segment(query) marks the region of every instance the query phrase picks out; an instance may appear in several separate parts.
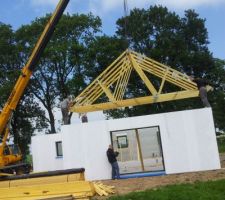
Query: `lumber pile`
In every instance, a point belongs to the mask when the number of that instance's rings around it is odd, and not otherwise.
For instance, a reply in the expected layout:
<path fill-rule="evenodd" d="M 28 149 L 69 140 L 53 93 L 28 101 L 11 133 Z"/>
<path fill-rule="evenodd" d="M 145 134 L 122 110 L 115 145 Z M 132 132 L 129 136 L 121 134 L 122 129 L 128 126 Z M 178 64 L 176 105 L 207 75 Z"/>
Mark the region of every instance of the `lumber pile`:
<path fill-rule="evenodd" d="M 6 200 L 4 199 L 11 200 L 68 200 L 79 199 L 86 200 L 92 197 L 97 194 L 101 196 L 107 196 L 114 193 L 114 187 L 105 185 L 100 182 L 96 182 L 84 181 L 84 173 L 62 175 L 58 176 L 44 177 L 30 178 L 26 179 L 12 180 L 0 181 L 0 200 Z"/>
<path fill-rule="evenodd" d="M 115 193 L 114 188 L 116 187 L 112 186 L 109 186 L 105 185 L 100 182 L 93 182 L 93 185 L 96 193 L 101 196 L 108 196 L 109 194 L 113 194 Z"/>

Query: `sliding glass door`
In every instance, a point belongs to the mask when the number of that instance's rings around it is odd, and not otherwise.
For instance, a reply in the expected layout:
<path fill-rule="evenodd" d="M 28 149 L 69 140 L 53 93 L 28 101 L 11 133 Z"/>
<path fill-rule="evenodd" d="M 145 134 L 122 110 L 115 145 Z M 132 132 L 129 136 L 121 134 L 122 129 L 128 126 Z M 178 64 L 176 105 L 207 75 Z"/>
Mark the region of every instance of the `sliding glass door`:
<path fill-rule="evenodd" d="M 112 131 L 111 133 L 112 143 L 115 151 L 119 151 L 118 162 L 120 169 L 121 174 L 133 173 L 142 172 L 159 171 L 164 170 L 163 158 L 162 151 L 160 135 L 159 126 L 155 127 L 151 127 L 125 130 Z"/>

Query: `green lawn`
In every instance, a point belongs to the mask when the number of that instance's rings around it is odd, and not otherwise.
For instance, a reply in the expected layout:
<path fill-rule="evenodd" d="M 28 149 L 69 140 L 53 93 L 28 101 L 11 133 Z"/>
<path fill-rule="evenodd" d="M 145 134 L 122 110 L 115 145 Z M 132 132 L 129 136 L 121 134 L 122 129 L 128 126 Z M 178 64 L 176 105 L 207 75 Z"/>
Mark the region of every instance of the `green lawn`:
<path fill-rule="evenodd" d="M 225 152 L 225 137 L 220 137 L 222 138 L 217 138 L 218 145 L 219 151 L 220 153 Z"/>
<path fill-rule="evenodd" d="M 159 188 L 158 189 L 148 190 L 141 192 L 136 192 L 123 196 L 117 196 L 109 198 L 107 199 L 110 200 L 225 200 L 225 179 L 223 180 L 204 182 L 197 182 L 193 184 L 188 184 L 172 185 Z"/>

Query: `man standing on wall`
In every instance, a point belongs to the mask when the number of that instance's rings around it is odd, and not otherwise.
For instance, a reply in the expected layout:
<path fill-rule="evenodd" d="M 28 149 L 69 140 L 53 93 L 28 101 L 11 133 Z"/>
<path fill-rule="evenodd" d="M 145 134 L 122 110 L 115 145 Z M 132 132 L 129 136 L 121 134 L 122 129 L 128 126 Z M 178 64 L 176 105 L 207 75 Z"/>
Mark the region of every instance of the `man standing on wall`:
<path fill-rule="evenodd" d="M 207 91 L 206 86 L 210 84 L 209 83 L 207 80 L 199 78 L 195 78 L 194 76 L 190 76 L 190 80 L 196 83 L 199 90 L 199 95 L 204 106 L 205 107 L 211 107 L 207 97 Z"/>
<path fill-rule="evenodd" d="M 114 152 L 112 145 L 109 145 L 108 149 L 106 153 L 107 153 L 107 156 L 108 160 L 112 167 L 112 177 L 113 181 L 115 179 L 119 179 L 120 177 L 119 168 L 118 163 L 116 158 L 119 154 L 118 152 Z"/>
<path fill-rule="evenodd" d="M 82 123 L 87 123 L 88 121 L 87 114 L 85 113 L 79 113 L 79 117 L 81 118 Z"/>
<path fill-rule="evenodd" d="M 70 124 L 70 120 L 69 111 L 70 107 L 72 104 L 72 98 L 73 97 L 69 96 L 62 101 L 60 107 L 61 105 L 62 119 L 64 125 Z"/>

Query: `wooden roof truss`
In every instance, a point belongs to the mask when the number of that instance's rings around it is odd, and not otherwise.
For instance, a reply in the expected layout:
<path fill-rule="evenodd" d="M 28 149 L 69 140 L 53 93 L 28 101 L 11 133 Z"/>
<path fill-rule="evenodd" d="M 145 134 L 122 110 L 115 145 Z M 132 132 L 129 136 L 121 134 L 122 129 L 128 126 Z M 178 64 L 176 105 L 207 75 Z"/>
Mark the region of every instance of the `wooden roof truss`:
<path fill-rule="evenodd" d="M 187 75 L 182 73 L 156 61 L 145 56 L 129 50 L 126 50 L 91 83 L 83 92 L 74 99 L 74 104 L 70 110 L 72 112 L 77 112 L 79 113 L 96 111 L 103 110 L 114 109 L 124 107 L 141 105 L 167 101 L 171 101 L 181 99 L 189 98 L 198 96 L 199 92 L 197 88 L 196 83 L 192 82 Z M 124 95 L 127 87 L 130 76 L 132 71 L 135 71 L 149 90 L 149 96 L 126 99 L 124 99 Z M 163 88 L 166 81 L 177 86 L 181 89 L 175 92 L 163 93 Z M 145 74 L 149 73 L 161 79 L 161 83 L 159 88 L 157 89 Z M 107 96 L 107 101 L 102 103 L 98 103 L 98 99 L 103 95 Z"/>

